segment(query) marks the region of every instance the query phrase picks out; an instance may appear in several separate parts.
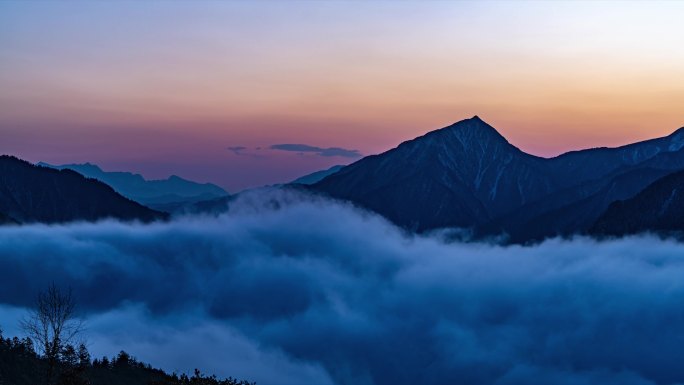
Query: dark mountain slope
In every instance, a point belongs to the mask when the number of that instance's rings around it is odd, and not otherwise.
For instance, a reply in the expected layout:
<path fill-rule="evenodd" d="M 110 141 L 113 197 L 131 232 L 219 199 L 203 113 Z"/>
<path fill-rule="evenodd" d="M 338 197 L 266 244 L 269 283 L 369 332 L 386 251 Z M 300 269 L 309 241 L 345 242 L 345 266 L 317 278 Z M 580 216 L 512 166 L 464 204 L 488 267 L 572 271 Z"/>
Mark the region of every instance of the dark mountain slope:
<path fill-rule="evenodd" d="M 629 198 L 663 175 L 684 168 L 684 128 L 668 136 L 616 148 L 598 148 L 572 152 L 548 159 L 532 156 L 511 145 L 493 128 L 475 116 L 407 142 L 382 154 L 367 157 L 314 184 L 311 188 L 337 198 L 348 200 L 379 213 L 401 226 L 419 231 L 442 227 L 474 227 L 476 235 L 484 236 L 508 233 L 515 242 L 542 239 L 549 236 L 571 234 L 587 230 L 600 214 L 615 200 Z"/>
<path fill-rule="evenodd" d="M 593 180 L 601 178 L 620 169 L 627 169 L 639 165 L 645 165 L 657 158 L 664 159 L 670 154 L 681 154 L 684 147 L 684 128 L 680 128 L 672 134 L 665 137 L 648 140 L 614 148 L 596 148 L 569 152 L 547 160 L 546 165 L 549 171 L 571 178 L 563 178 L 568 180 L 567 185 L 571 185 L 579 182 Z M 684 157 L 680 155 L 679 158 L 684 165 Z M 648 166 L 655 168 L 664 168 L 662 167 L 654 167 L 654 163 Z M 669 169 L 671 165 L 664 165 Z"/>
<path fill-rule="evenodd" d="M 613 149 L 584 150 L 580 155 L 589 161 L 592 155 L 597 156 L 595 169 L 612 170 L 597 179 L 582 182 L 582 177 L 587 177 L 587 173 L 577 169 L 567 172 L 566 180 L 575 181 L 576 185 L 552 193 L 536 201 L 518 208 L 509 214 L 490 223 L 483 229 L 478 229 L 480 233 L 492 233 L 494 229 L 509 234 L 513 242 L 536 240 L 558 235 L 563 236 L 586 232 L 613 201 L 630 198 L 658 179 L 677 170 L 684 169 L 684 151 L 681 147 L 683 130 L 682 129 L 666 137 Z M 556 164 L 549 162 L 549 172 L 554 172 Z M 636 158 L 642 162 L 634 163 Z M 587 161 L 588 168 L 591 163 Z"/>
<path fill-rule="evenodd" d="M 619 236 L 647 231 L 664 232 L 684 232 L 684 170 L 666 176 L 656 181 L 635 196 L 627 200 L 614 202 L 596 222 L 588 232 L 595 235 L 608 235 Z"/>
<path fill-rule="evenodd" d="M 175 202 L 183 202 L 209 200 L 229 195 L 226 191 L 218 186 L 210 183 L 201 184 L 184 179 L 174 175 L 166 179 L 160 180 L 146 180 L 141 175 L 127 172 L 105 172 L 97 166 L 89 163 L 81 164 L 69 164 L 56 166 L 41 162 L 37 165 L 59 169 L 71 169 L 87 177 L 96 179 L 109 185 L 117 192 L 131 199 L 143 204 L 157 204 Z"/>
<path fill-rule="evenodd" d="M 16 221 L 23 223 L 35 222 L 54 223 L 78 220 L 96 220 L 106 218 L 114 218 L 124 220 L 134 220 L 149 221 L 166 218 L 166 214 L 149 209 L 120 195 L 107 185 L 94 179 L 88 179 L 73 170 L 58 170 L 33 165 L 27 162 L 11 156 L 0 156 L 0 212 Z"/>
<path fill-rule="evenodd" d="M 533 209 L 533 205 L 528 205 L 518 210 L 513 214 L 507 217 L 507 223 L 501 227 L 513 243 L 522 243 L 530 241 L 538 241 L 548 237 L 563 236 L 586 232 L 603 212 L 607 209 L 612 202 L 634 196 L 647 185 L 670 172 L 666 170 L 646 168 L 642 168 L 625 172 L 621 172 L 614 176 L 610 176 L 600 184 L 600 188 L 592 194 L 555 208 L 545 210 Z M 595 182 L 591 182 L 592 187 L 599 184 Z M 554 199 L 546 199 L 546 203 Z M 582 185 L 579 189 L 585 189 Z"/>
<path fill-rule="evenodd" d="M 7 224 L 16 224 L 17 222 L 12 218 L 5 214 L 1 213 L 0 214 L 0 225 Z"/>
<path fill-rule="evenodd" d="M 542 167 L 543 159 L 526 154 L 512 145 L 494 129 L 477 116 L 403 143 L 396 148 L 382 154 L 367 157 L 314 184 L 312 188 L 338 198 L 350 200 L 362 206 L 380 213 L 400 225 L 418 230 L 449 226 L 470 226 L 491 220 L 527 202 L 537 199 L 557 189 L 556 182 L 544 173 Z"/>

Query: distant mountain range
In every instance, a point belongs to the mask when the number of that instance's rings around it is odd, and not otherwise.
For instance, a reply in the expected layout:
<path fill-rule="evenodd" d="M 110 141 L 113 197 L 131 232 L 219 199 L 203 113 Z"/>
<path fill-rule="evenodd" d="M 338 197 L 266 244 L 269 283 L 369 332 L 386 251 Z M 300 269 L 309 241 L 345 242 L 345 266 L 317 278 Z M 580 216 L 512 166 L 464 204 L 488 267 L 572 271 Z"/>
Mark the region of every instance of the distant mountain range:
<path fill-rule="evenodd" d="M 476 237 L 505 234 L 511 242 L 522 243 L 546 238 L 587 232 L 613 202 L 632 197 L 661 177 L 684 168 L 684 127 L 668 136 L 616 148 L 598 148 L 571 152 L 552 158 L 543 158 L 527 154 L 511 144 L 491 126 L 476 116 L 401 144 L 397 147 L 382 154 L 366 157 L 313 184 L 310 188 L 336 198 L 347 200 L 378 213 L 405 228 L 419 232 L 446 227 L 458 227 L 470 229 Z"/>
<path fill-rule="evenodd" d="M 289 183 L 294 184 L 310 185 L 318 182 L 324 178 L 330 175 L 335 173 L 344 167 L 344 165 L 336 165 L 327 169 L 314 172 L 310 174 L 305 175 L 296 179 Z"/>
<path fill-rule="evenodd" d="M 58 169 L 71 169 L 87 177 L 96 179 L 109 185 L 120 194 L 145 205 L 158 205 L 182 202 L 194 202 L 214 199 L 227 196 L 228 192 L 216 185 L 209 183 L 202 184 L 187 180 L 174 175 L 166 179 L 160 180 L 146 180 L 141 175 L 128 172 L 106 172 L 96 165 L 90 163 L 78 164 L 53 165 L 41 162 L 37 165 Z"/>
<path fill-rule="evenodd" d="M 405 229 L 420 232 L 443 228 L 463 228 L 475 239 L 494 237 L 513 243 L 535 242 L 549 237 L 582 234 L 617 236 L 645 231 L 684 232 L 684 127 L 667 136 L 615 148 L 598 148 L 569 152 L 553 158 L 544 158 L 527 154 L 511 144 L 491 126 L 476 116 L 403 143 L 385 153 L 366 157 L 348 166 L 337 166 L 304 176 L 281 188 L 299 188 L 352 202 L 361 207 L 377 212 Z M 94 220 L 108 217 L 147 221 L 166 218 L 166 212 L 176 214 L 225 212 L 234 198 L 218 186 L 192 182 L 173 176 L 165 180 L 146 180 L 140 175 L 123 172 L 105 172 L 95 165 L 89 164 L 39 167 L 10 156 L 1 156 L 0 161 L 0 224 L 35 222 L 53 223 L 74 220 Z M 143 206 L 131 200 L 143 203 L 159 211 Z"/>
<path fill-rule="evenodd" d="M 169 213 L 173 215 L 180 215 L 195 214 L 199 213 L 216 215 L 228 211 L 230 204 L 240 194 L 237 193 L 231 196 L 226 196 L 204 200 L 186 201 L 177 201 L 162 203 L 148 203 L 147 205 L 151 208 Z M 338 171 L 344 167 L 343 165 L 337 165 L 327 169 L 318 171 L 305 175 L 290 182 L 289 185 L 310 185 L 319 181 L 325 177 Z M 264 186 L 257 189 L 266 190 L 284 188 L 287 184 L 278 184 L 270 186 Z M 256 189 L 250 189 L 251 192 Z"/>
<path fill-rule="evenodd" d="M 168 218 L 167 214 L 152 210 L 117 193 L 109 186 L 97 180 L 87 178 L 72 170 L 59 170 L 38 166 L 11 156 L 2 155 L 0 159 L 0 222 L 9 223 L 58 223 L 78 220 L 91 221 L 108 218 L 123 220 L 138 220 L 146 222 Z"/>

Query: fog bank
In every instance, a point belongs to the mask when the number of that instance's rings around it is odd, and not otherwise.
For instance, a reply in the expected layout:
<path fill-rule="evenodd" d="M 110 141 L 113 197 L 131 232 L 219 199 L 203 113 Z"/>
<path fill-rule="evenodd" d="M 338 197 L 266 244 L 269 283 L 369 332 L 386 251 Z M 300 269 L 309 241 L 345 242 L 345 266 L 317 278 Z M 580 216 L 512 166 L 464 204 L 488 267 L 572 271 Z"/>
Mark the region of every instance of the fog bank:
<path fill-rule="evenodd" d="M 37 225 L 0 228 L 0 325 L 9 332 L 16 329 L 15 318 L 49 282 L 72 287 L 89 326 L 88 335 L 92 352 L 111 355 L 123 349 L 140 359 L 169 370 L 188 371 L 197 366 L 207 372 L 255 380 L 262 384 L 336 383 L 341 384 L 684 384 L 684 245 L 645 236 L 601 242 L 581 238 L 570 241 L 552 240 L 532 247 L 447 243 L 438 236 L 408 236 L 378 217 L 339 203 L 290 195 L 246 195 L 223 217 L 186 217 L 167 223 L 136 225 L 108 222 L 54 226 Z"/>

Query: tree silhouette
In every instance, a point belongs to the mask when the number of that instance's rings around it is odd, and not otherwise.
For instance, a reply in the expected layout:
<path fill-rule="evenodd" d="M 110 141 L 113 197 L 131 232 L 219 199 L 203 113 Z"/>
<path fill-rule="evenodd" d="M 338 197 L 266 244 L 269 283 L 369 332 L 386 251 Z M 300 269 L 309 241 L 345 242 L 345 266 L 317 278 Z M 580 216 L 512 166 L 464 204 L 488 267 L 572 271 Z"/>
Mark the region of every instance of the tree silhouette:
<path fill-rule="evenodd" d="M 51 385 L 56 368 L 59 362 L 60 356 L 64 351 L 83 329 L 83 324 L 75 315 L 75 304 L 70 290 L 63 292 L 53 282 L 45 292 L 39 293 L 36 300 L 35 306 L 30 312 L 29 316 L 21 321 L 21 327 L 33 341 L 37 351 L 45 357 L 47 364 L 45 376 L 45 385 Z M 74 350 L 72 345 L 70 350 Z"/>
<path fill-rule="evenodd" d="M 81 370 L 85 370 L 87 368 L 91 365 L 91 357 L 85 345 L 86 344 L 81 343 L 79 346 L 78 351 L 78 365 Z"/>

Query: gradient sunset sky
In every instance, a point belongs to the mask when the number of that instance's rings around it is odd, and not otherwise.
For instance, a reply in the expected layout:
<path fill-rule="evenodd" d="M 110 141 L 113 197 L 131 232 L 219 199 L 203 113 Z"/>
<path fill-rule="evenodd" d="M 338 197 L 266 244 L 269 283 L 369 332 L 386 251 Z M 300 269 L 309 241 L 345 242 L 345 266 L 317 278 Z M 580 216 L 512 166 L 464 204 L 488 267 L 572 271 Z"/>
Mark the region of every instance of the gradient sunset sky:
<path fill-rule="evenodd" d="M 684 2 L 479 2 L 243 1 L 168 1 L 26 2 L 0 1 L 0 152 L 30 160 L 54 163 L 93 162 L 107 170 L 134 171 L 152 179 L 176 174 L 190 179 L 217 183 L 233 192 L 248 187 L 288 181 L 309 172 L 355 160 L 353 149 L 364 155 L 381 152 L 428 131 L 477 115 L 498 129 L 513 144 L 535 155 L 552 156 L 571 149 L 618 145 L 668 134 L 684 125 Z M 321 148 L 303 152 L 272 149 L 277 144 L 300 144 Z M 332 147 L 348 150 L 324 151 Z"/>

